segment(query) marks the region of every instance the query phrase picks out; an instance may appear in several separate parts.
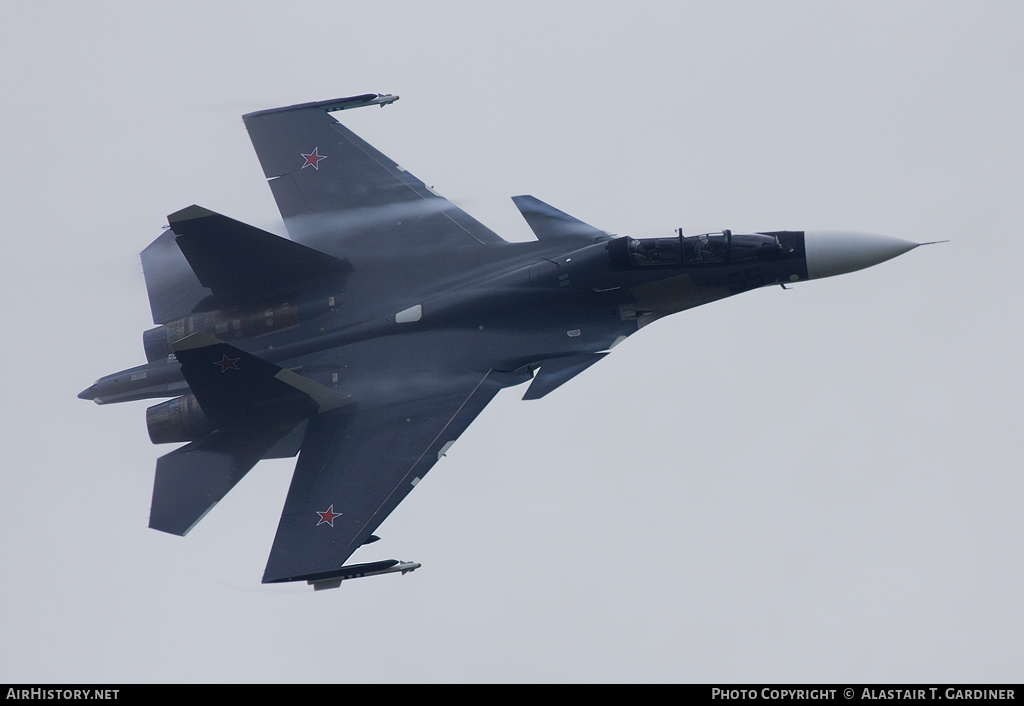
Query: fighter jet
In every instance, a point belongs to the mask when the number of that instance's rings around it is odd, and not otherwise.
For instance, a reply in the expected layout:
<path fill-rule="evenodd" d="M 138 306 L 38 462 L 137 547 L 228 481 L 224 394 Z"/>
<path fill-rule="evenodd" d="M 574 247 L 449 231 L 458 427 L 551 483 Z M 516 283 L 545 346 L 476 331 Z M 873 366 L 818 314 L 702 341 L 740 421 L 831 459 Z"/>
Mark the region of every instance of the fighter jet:
<path fill-rule="evenodd" d="M 533 242 L 507 242 L 339 123 L 332 113 L 395 102 L 397 95 L 369 94 L 252 112 L 242 117 L 291 239 L 280 237 L 193 204 L 168 216 L 169 227 L 140 253 L 155 327 L 142 334 L 147 363 L 102 378 L 78 396 L 103 404 L 151 398 L 171 398 L 147 409 L 146 420 L 152 442 L 186 444 L 157 459 L 149 527 L 183 537 L 263 458 L 298 458 L 262 583 L 306 581 L 318 589 L 335 587 L 348 578 L 416 570 L 418 563 L 388 560 L 346 565 L 355 550 L 378 539 L 374 533 L 501 389 L 530 382 L 522 399 L 539 400 L 605 357 L 619 342 L 659 318 L 747 291 L 849 273 L 904 254 L 919 244 L 896 238 L 847 232 L 770 231 L 750 233 L 717 232 L 687 235 L 680 229 L 655 238 L 620 237 L 593 227 L 527 194 L 512 199 L 537 237 Z"/>

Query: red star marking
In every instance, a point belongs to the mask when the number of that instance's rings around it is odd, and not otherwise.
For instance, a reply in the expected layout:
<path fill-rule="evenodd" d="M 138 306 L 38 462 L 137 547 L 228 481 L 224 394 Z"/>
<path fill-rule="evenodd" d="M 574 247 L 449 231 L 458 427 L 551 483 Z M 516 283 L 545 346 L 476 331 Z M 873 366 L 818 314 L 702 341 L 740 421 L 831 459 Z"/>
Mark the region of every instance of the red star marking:
<path fill-rule="evenodd" d="M 300 155 L 306 160 L 301 169 L 312 166 L 316 170 L 318 170 L 318 162 L 326 158 L 326 156 L 320 155 L 318 153 L 318 147 L 315 147 L 312 153 Z"/>
<path fill-rule="evenodd" d="M 326 523 L 330 525 L 333 529 L 333 521 L 342 514 L 333 512 L 333 504 L 324 512 L 316 512 L 320 518 L 320 519 L 316 526 Z"/>
<path fill-rule="evenodd" d="M 241 358 L 230 358 L 225 354 L 224 354 L 221 361 L 214 361 L 213 364 L 219 366 L 222 373 L 228 370 L 240 370 L 237 363 Z"/>

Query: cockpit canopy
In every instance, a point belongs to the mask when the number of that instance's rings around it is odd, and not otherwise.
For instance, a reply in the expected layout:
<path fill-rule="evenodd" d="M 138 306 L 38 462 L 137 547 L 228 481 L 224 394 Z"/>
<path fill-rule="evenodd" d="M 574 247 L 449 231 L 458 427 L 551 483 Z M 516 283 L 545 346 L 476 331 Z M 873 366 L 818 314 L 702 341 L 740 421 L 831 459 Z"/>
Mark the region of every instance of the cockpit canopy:
<path fill-rule="evenodd" d="M 626 237 L 630 265 L 698 265 L 740 260 L 781 253 L 783 249 L 777 236 L 764 234 L 734 235 L 728 230 L 691 236 L 682 236 L 682 229 L 678 229 L 676 237 L 638 239 Z"/>

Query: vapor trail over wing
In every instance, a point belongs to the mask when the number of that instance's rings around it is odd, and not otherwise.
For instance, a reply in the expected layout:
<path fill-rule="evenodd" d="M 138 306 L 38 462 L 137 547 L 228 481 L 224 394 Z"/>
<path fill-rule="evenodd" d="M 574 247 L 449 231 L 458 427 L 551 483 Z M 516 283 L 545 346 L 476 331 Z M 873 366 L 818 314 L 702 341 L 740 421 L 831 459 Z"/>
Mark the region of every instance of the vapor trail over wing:
<path fill-rule="evenodd" d="M 498 235 L 434 192 L 418 179 L 335 120 L 328 112 L 394 101 L 396 97 L 367 95 L 304 104 L 246 114 L 243 119 L 290 235 L 296 240 L 334 254 L 348 254 L 354 247 L 369 248 L 373 238 L 386 238 L 395 247 L 441 248 L 504 242 Z"/>

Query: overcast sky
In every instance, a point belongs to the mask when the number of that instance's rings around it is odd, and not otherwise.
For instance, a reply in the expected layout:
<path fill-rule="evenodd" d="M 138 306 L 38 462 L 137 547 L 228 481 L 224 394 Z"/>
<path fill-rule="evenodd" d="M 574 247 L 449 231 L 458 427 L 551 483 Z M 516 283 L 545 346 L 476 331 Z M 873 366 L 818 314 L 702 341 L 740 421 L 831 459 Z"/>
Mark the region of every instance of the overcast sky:
<path fill-rule="evenodd" d="M 591 2 L 10 3 L 0 21 L 3 242 L 0 283 L 4 306 L 0 419 L 0 682 L 832 681 L 1021 681 L 1024 658 L 1021 325 L 1024 6 L 1018 2 Z M 184 539 L 147 529 L 155 459 L 169 449 L 149 444 L 142 402 L 100 408 L 75 396 L 97 377 L 144 362 L 140 332 L 152 326 L 138 254 L 160 232 L 167 214 L 194 203 L 279 233 L 283 227 L 239 116 L 248 111 L 367 92 L 396 92 L 399 103 L 339 115 L 363 137 L 510 241 L 532 237 L 508 196 L 530 193 L 610 233 L 849 229 L 950 244 L 923 247 L 868 271 L 792 287 L 760 290 L 662 320 L 629 339 L 598 365 L 541 401 L 521 402 L 522 387 L 503 392 L 383 526 L 362 560 L 392 557 L 423 562 L 417 573 L 347 582 L 337 591 L 260 584 L 294 461 L 263 462 Z"/>

